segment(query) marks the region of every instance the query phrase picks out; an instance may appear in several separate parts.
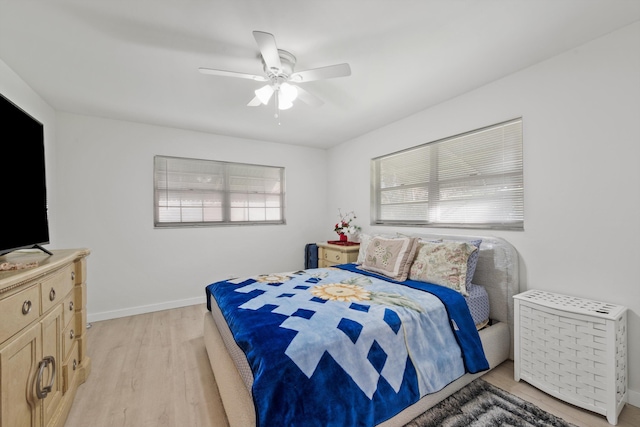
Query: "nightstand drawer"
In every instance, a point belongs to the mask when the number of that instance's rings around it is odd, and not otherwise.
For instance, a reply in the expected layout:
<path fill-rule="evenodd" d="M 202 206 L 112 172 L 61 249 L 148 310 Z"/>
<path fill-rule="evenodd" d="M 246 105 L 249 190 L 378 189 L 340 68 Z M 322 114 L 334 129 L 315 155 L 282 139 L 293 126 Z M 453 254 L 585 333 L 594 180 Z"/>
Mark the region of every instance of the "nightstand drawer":
<path fill-rule="evenodd" d="M 353 263 L 357 261 L 359 250 L 359 244 L 344 245 L 339 245 L 324 243 L 318 243 L 318 267 L 328 267 L 340 264 Z"/>
<path fill-rule="evenodd" d="M 345 252 L 341 252 L 337 250 L 326 248 L 321 248 L 321 258 L 327 261 L 338 264 L 348 263 L 348 254 Z"/>

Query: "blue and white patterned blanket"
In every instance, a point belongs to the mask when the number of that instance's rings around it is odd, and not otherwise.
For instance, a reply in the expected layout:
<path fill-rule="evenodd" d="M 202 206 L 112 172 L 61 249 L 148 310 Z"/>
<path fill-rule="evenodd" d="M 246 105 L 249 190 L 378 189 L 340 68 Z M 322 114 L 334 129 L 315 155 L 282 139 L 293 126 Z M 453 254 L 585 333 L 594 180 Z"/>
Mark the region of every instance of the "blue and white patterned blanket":
<path fill-rule="evenodd" d="M 358 271 L 354 265 L 348 264 L 334 268 L 313 269 L 218 282 L 207 286 L 206 291 L 215 298 L 239 346 L 245 353 L 254 376 L 252 392 L 258 426 L 373 426 L 390 418 L 425 395 L 439 390 L 466 372 L 477 372 L 488 369 L 477 331 L 463 297 L 459 293 L 440 286 L 410 281 L 398 283 L 374 274 Z"/>

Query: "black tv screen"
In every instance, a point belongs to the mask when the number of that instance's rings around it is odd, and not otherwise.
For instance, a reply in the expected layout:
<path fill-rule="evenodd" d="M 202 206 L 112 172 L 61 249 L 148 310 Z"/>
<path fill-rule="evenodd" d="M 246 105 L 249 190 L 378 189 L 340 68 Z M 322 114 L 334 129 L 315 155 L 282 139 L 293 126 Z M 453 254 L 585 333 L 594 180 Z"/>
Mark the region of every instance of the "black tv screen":
<path fill-rule="evenodd" d="M 19 249 L 35 247 L 49 243 L 49 236 L 46 189 L 44 141 L 43 125 L 5 97 L 0 94 L 0 251 L 0 255 Z"/>

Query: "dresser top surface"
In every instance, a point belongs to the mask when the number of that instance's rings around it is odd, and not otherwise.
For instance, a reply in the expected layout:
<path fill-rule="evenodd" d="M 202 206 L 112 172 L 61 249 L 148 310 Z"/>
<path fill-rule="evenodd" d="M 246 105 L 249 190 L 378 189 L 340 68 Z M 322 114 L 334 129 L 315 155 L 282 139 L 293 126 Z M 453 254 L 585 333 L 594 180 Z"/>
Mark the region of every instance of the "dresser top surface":
<path fill-rule="evenodd" d="M 89 255 L 91 251 L 84 249 L 72 249 L 52 250 L 53 255 L 49 255 L 39 250 L 22 250 L 13 252 L 0 256 L 0 264 L 8 263 L 23 266 L 35 263 L 32 267 L 9 270 L 0 270 L 0 294 L 1 294 L 20 285 L 25 282 L 29 281 L 44 275 L 66 264 Z"/>

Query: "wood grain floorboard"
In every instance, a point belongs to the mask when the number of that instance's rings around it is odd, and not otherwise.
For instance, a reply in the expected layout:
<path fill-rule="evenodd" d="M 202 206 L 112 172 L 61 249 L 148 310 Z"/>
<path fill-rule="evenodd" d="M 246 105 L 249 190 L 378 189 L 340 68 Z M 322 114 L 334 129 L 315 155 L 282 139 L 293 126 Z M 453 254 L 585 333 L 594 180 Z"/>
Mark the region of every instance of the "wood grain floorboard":
<path fill-rule="evenodd" d="M 93 323 L 87 334 L 87 351 L 92 360 L 92 370 L 86 382 L 80 386 L 65 427 L 163 427 L 228 427 L 216 384 L 208 360 L 202 336 L 203 315 L 207 309 L 203 304 L 181 308 L 97 322 Z"/>
<path fill-rule="evenodd" d="M 581 427 L 601 427 L 612 426 L 607 421 L 606 417 L 566 403 L 545 393 L 523 381 L 516 382 L 513 375 L 514 369 L 513 361 L 508 360 L 482 377 L 483 379 L 496 386 L 534 404 L 544 410 L 557 416 L 562 418 L 566 421 Z M 640 427 L 640 408 L 626 404 L 619 417 L 617 427 Z"/>
<path fill-rule="evenodd" d="M 203 304 L 93 323 L 87 334 L 87 351 L 92 360 L 92 370 L 86 382 L 80 386 L 65 427 L 228 427 L 216 383 L 210 368 L 202 335 L 202 327 L 206 306 Z M 544 393 L 526 383 L 513 381 L 513 361 L 508 361 L 482 377 L 492 384 L 524 399 L 580 427 L 604 427 L 609 425 L 604 417 L 567 404 Z M 640 408 L 626 405 L 619 419 L 618 427 L 640 427 Z"/>

